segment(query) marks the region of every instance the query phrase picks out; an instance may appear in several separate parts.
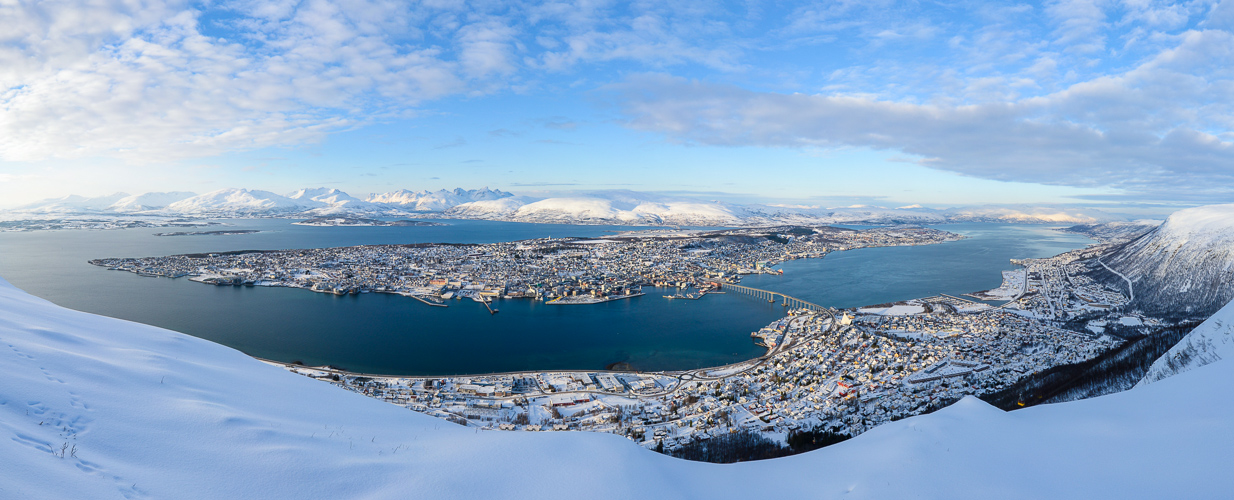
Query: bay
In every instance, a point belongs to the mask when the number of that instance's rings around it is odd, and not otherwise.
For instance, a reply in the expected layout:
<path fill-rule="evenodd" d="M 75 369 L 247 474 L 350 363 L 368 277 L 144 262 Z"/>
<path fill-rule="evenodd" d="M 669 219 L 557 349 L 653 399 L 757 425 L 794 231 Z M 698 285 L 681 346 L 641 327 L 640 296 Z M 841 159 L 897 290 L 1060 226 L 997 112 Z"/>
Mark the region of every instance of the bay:
<path fill-rule="evenodd" d="M 743 285 L 780 292 L 810 302 L 831 307 L 846 308 L 885 303 L 944 294 L 955 296 L 999 287 L 1002 281 L 1001 271 L 1018 268 L 1009 261 L 1015 259 L 1049 257 L 1094 243 L 1091 239 L 1080 235 L 1055 231 L 1052 226 L 979 223 L 958 223 L 927 226 L 964 235 L 967 239 L 934 245 L 868 248 L 829 253 L 826 258 L 789 261 L 778 267 L 785 274 L 749 276 L 742 281 Z"/>
<path fill-rule="evenodd" d="M 0 234 L 0 276 L 21 288 L 65 307 L 168 328 L 217 342 L 265 359 L 332 365 L 367 373 L 422 375 L 558 369 L 600 369 L 618 362 L 640 370 L 676 370 L 733 363 L 763 354 L 748 334 L 783 316 L 783 308 L 736 293 L 709 295 L 698 301 L 662 299 L 669 290 L 648 289 L 645 296 L 593 305 L 552 305 L 519 299 L 497 301 L 500 314 L 490 315 L 480 303 L 450 300 L 448 308 L 430 307 L 411 299 L 385 294 L 337 296 L 294 289 L 207 286 L 180 279 L 147 278 L 86 264 L 92 258 L 149 256 L 256 249 L 280 249 L 425 242 L 482 243 L 552 236 L 593 237 L 632 229 L 625 226 L 589 226 L 449 220 L 442 226 L 390 227 L 307 227 L 279 219 L 231 220 L 228 228 L 262 231 L 242 235 L 157 237 L 158 228 L 94 231 L 46 231 Z M 939 245 L 863 249 L 832 253 L 825 258 L 783 263 L 784 276 L 748 276 L 742 284 L 773 290 L 827 306 L 852 307 L 946 293 L 957 294 L 997 287 L 1010 258 L 1044 257 L 1089 244 L 1090 240 L 1041 227 L 988 224 L 951 224 L 936 227 L 966 235 L 969 239 Z"/>
<path fill-rule="evenodd" d="M 457 220 L 438 221 L 448 225 L 404 227 L 314 227 L 293 225 L 285 219 L 231 220 L 227 229 L 262 231 L 253 234 L 158 237 L 154 233 L 169 231 L 163 228 L 87 231 L 43 231 L 0 234 L 0 275 L 16 286 L 65 307 L 167 328 L 223 344 L 257 357 L 315 365 L 328 364 L 366 373 L 421 375 L 475 373 L 539 369 L 600 369 L 617 362 L 642 370 L 684 369 L 720 365 L 749 359 L 765 352 L 748 335 L 782 316 L 784 309 L 738 295 L 713 295 L 697 301 L 667 300 L 650 287 L 645 296 L 593 305 L 549 305 L 525 299 L 500 300 L 494 304 L 501 312 L 495 316 L 473 301 L 449 301 L 449 308 L 429 307 L 413 299 L 385 294 L 337 296 L 296 289 L 207 286 L 182 279 L 148 278 L 89 265 L 92 258 L 148 256 L 255 249 L 317 248 L 354 245 L 433 242 L 482 243 L 545 237 L 594 237 L 632 229 L 626 226 L 556 225 Z"/>

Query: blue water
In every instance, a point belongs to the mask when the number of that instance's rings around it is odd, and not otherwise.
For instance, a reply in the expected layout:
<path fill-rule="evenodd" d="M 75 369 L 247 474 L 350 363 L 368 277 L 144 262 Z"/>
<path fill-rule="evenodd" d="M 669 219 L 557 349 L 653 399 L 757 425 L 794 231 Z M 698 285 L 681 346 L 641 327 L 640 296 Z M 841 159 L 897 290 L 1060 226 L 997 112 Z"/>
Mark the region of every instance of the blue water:
<path fill-rule="evenodd" d="M 830 253 L 826 258 L 789 261 L 780 266 L 785 274 L 748 276 L 742 285 L 772 290 L 822 305 L 844 308 L 919 298 L 942 293 L 956 295 L 1000 287 L 1001 271 L 1014 268 L 1009 259 L 1047 257 L 1085 246 L 1094 242 L 1083 236 L 1055 231 L 1043 226 L 972 223 L 939 225 L 932 227 L 964 235 L 968 239 L 935 245 L 869 248 Z"/>
<path fill-rule="evenodd" d="M 529 224 L 483 221 L 444 221 L 448 226 L 412 227 L 297 227 L 284 220 L 237 220 L 228 228 L 264 231 L 248 235 L 153 237 L 166 229 L 0 233 L 0 276 L 33 294 L 70 308 L 155 325 L 202 337 L 263 358 L 340 366 L 355 371 L 391 374 L 456 374 L 538 369 L 598 369 L 619 361 L 644 370 L 686 369 L 730 363 L 758 356 L 764 351 L 753 344 L 748 334 L 782 316 L 782 308 L 738 294 L 711 295 L 696 301 L 662 299 L 665 291 L 649 289 L 647 296 L 595 305 L 550 305 L 524 300 L 498 300 L 499 315 L 489 315 L 480 303 L 450 300 L 448 308 L 430 307 L 411 299 L 379 293 L 340 297 L 295 289 L 204 286 L 181 279 L 146 278 L 86 264 L 92 258 L 149 256 L 254 249 L 316 248 L 348 245 L 427 242 L 480 243 L 552 236 L 600 236 L 629 227 Z M 1084 246 L 1090 240 L 1037 227 L 977 224 L 939 226 L 972 237 L 968 240 L 932 246 L 868 249 L 833 253 L 825 259 L 786 262 L 784 276 L 750 276 L 743 284 L 780 291 L 825 305 L 847 307 L 946 293 L 962 293 L 997 287 L 1009 258 L 1045 256 Z"/>

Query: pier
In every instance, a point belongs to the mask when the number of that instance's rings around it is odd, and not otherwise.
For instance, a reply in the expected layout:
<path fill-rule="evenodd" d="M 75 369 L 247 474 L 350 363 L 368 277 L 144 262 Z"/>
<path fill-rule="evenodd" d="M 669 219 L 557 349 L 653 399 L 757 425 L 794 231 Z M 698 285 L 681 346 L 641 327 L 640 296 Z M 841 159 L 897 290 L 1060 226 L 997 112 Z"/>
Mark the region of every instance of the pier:
<path fill-rule="evenodd" d="M 773 303 L 780 297 L 784 306 L 796 309 L 806 309 L 814 311 L 830 311 L 830 308 L 822 306 L 786 295 L 782 293 L 733 284 L 725 283 L 721 285 L 722 289 L 729 289 L 761 299 L 765 299 Z"/>

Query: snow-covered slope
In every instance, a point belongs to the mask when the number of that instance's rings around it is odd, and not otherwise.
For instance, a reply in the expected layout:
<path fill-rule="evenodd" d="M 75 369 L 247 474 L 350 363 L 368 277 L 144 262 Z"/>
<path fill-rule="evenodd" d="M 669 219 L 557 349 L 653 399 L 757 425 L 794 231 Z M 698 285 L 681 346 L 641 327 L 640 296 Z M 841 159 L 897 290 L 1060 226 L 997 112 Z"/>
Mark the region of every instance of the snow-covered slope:
<path fill-rule="evenodd" d="M 1234 357 L 1234 300 L 1191 331 L 1177 344 L 1154 362 L 1139 384 L 1141 385 L 1152 383 L 1177 374 L 1224 359 Z"/>
<path fill-rule="evenodd" d="M 161 209 L 171 204 L 197 195 L 192 192 L 173 191 L 175 192 L 152 192 L 139 195 L 133 195 L 122 198 L 107 207 L 107 210 L 119 212 L 134 212 Z"/>
<path fill-rule="evenodd" d="M 416 211 L 443 211 L 462 204 L 479 201 L 497 200 L 514 196 L 509 193 L 484 187 L 480 189 L 468 190 L 457 188 L 451 191 L 443 190 L 432 192 L 425 190 L 417 192 L 404 189 L 370 196 L 366 201 L 373 203 L 394 206 Z"/>
<path fill-rule="evenodd" d="M 1060 231 L 1085 235 L 1102 243 L 1121 243 L 1129 241 L 1143 235 L 1161 225 L 1165 221 L 1150 219 L 1142 219 L 1133 221 L 1117 221 L 1093 224 L 1076 225 L 1061 229 Z"/>
<path fill-rule="evenodd" d="M 1226 459 L 1234 444 L 1234 363 L 1218 362 L 1141 388 L 1096 399 L 1003 412 L 970 398 L 936 413 L 891 423 L 834 446 L 802 455 L 761 462 L 721 465 L 684 462 L 650 452 L 609 434 L 476 432 L 268 366 L 229 348 L 167 330 L 66 310 L 17 290 L 0 280 L 0 498 L 43 499 L 88 498 L 367 498 L 597 498 L 1005 498 L 1225 498 L 1234 488 Z"/>
<path fill-rule="evenodd" d="M 1174 213 L 1158 228 L 1122 246 L 1103 257 L 1103 262 L 1132 281 L 1136 300 L 1132 306 L 1151 313 L 1206 317 L 1234 298 L 1234 203 L 1185 209 Z"/>
<path fill-rule="evenodd" d="M 191 197 L 168 205 L 165 210 L 169 212 L 181 214 L 251 214 L 287 212 L 298 212 L 310 209 L 325 207 L 325 203 L 309 199 L 297 200 L 278 195 L 268 191 L 228 188 Z"/>
<path fill-rule="evenodd" d="M 505 219 L 511 217 L 522 207 L 538 200 L 524 196 L 513 196 L 510 197 L 492 200 L 483 200 L 460 204 L 447 210 L 448 214 L 461 218 L 498 219 Z"/>

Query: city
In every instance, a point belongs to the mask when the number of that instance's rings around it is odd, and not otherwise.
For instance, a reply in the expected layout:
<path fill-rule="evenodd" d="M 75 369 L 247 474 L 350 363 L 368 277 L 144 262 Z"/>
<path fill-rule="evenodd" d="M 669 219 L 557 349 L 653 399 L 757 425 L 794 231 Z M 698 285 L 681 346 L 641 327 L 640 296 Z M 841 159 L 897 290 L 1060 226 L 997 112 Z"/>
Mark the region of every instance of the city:
<path fill-rule="evenodd" d="M 183 277 L 206 284 L 290 287 L 335 294 L 397 293 L 434 306 L 448 307 L 450 298 L 482 301 L 491 313 L 495 299 L 530 299 L 552 304 L 590 304 L 643 294 L 644 285 L 699 290 L 664 297 L 702 299 L 708 293 L 748 293 L 755 300 L 783 298 L 787 316 L 750 335 L 767 354 L 728 366 L 682 371 L 540 371 L 466 376 L 408 377 L 367 374 L 271 361 L 292 371 L 459 424 L 485 429 L 528 431 L 577 430 L 620 434 L 646 447 L 669 452 L 730 433 L 749 432 L 782 443 L 799 431 L 854 436 L 884 423 L 935 410 L 965 396 L 998 392 L 1027 376 L 1052 367 L 1090 360 L 1122 344 L 1122 337 L 1105 334 L 1106 325 L 1157 325 L 1156 319 L 1119 313 L 1129 299 L 1122 291 L 1089 277 L 1104 247 L 1096 246 L 1042 259 L 1013 260 L 1000 288 L 972 293 L 969 298 L 942 295 L 843 310 L 821 307 L 779 293 L 738 286 L 744 274 L 781 272 L 773 267 L 790 259 L 825 257 L 829 252 L 877 246 L 930 244 L 958 239 L 958 235 L 932 229 L 901 227 L 865 229 L 786 227 L 752 229 L 635 231 L 597 238 L 552 238 L 478 245 L 416 244 L 91 260 L 91 264 L 153 277 Z"/>
<path fill-rule="evenodd" d="M 602 238 L 550 238 L 478 245 L 462 244 L 385 245 L 296 250 L 183 255 L 163 257 L 94 259 L 91 264 L 153 277 L 184 278 L 208 284 L 289 287 L 341 295 L 376 292 L 401 294 L 435 306 L 445 306 L 450 298 L 467 298 L 488 303 L 495 298 L 530 298 L 558 304 L 583 304 L 623 298 L 641 293 L 641 286 L 695 288 L 703 291 L 738 282 L 743 274 L 772 273 L 771 267 L 787 260 L 824 257 L 828 252 L 868 247 L 931 244 L 960 239 L 959 235 L 933 229 L 900 227 L 857 230 L 829 227 L 788 226 L 773 228 L 717 230 L 668 230 L 625 232 Z"/>

